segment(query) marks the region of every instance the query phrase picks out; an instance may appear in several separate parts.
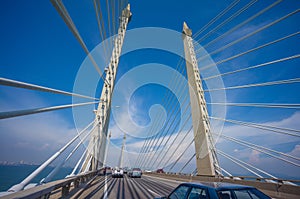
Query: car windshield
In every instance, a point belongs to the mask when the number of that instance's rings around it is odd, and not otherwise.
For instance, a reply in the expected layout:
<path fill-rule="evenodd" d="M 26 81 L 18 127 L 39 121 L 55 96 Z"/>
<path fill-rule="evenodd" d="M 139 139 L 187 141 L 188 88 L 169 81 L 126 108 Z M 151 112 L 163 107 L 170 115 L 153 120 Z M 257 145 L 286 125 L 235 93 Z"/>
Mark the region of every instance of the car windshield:
<path fill-rule="evenodd" d="M 203 188 L 201 188 L 193 187 L 190 192 L 188 196 L 188 199 L 205 199 L 209 198 L 207 196 L 206 190 Z"/>
<path fill-rule="evenodd" d="M 258 190 L 254 188 L 248 188 L 246 189 L 240 189 L 226 190 L 218 191 L 218 194 L 220 199 L 253 199 L 272 199 Z"/>
<path fill-rule="evenodd" d="M 171 199 L 180 199 L 185 198 L 186 194 L 187 195 L 189 188 L 190 187 L 186 186 L 182 185 L 183 186 L 180 186 L 172 193 L 171 194 L 168 198 Z"/>

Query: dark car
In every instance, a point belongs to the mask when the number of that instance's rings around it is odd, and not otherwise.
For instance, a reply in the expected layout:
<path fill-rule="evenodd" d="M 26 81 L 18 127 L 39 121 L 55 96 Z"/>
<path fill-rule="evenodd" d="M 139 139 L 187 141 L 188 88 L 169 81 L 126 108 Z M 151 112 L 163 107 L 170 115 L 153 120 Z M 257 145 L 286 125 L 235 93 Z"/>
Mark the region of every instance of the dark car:
<path fill-rule="evenodd" d="M 172 191 L 170 195 L 166 197 L 162 197 L 161 199 L 271 199 L 271 198 L 255 188 L 250 186 L 239 185 L 227 183 L 213 182 L 205 182 L 201 183 L 183 183 L 178 186 L 174 191 Z"/>
<path fill-rule="evenodd" d="M 158 169 L 157 168 L 156 173 L 165 173 L 163 169 Z"/>
<path fill-rule="evenodd" d="M 99 175 L 108 175 L 112 174 L 112 169 L 109 167 L 105 167 L 101 168 L 98 174 Z"/>

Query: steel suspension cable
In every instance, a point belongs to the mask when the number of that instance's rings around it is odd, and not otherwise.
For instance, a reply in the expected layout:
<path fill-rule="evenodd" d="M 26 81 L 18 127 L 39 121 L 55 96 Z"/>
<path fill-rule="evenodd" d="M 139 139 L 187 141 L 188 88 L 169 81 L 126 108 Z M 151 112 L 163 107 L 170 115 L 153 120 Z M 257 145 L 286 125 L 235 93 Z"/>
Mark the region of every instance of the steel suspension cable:
<path fill-rule="evenodd" d="M 220 150 L 218 150 L 217 153 L 226 155 L 223 157 L 227 156 L 242 164 L 246 165 L 251 168 L 256 170 L 272 178 L 276 179 L 278 178 L 274 176 L 265 171 L 258 168 L 250 164 L 236 158 Z"/>
<path fill-rule="evenodd" d="M 296 132 L 300 133 L 300 130 L 288 128 L 274 126 L 272 125 L 267 125 L 263 124 L 265 125 L 254 123 L 247 122 L 250 124 L 253 124 L 258 126 L 262 126 L 263 127 L 276 129 L 285 131 L 289 131 Z"/>
<path fill-rule="evenodd" d="M 47 176 L 47 177 L 41 180 L 40 184 L 49 182 L 50 181 L 51 181 L 54 176 L 55 175 L 56 175 L 60 168 L 64 166 L 66 162 L 70 159 L 77 150 L 87 138 L 97 126 L 95 125 L 87 134 L 83 136 L 83 137 L 69 154 L 66 158 L 57 165 Z"/>
<path fill-rule="evenodd" d="M 259 178 L 263 178 L 264 177 L 260 175 L 256 172 L 250 169 L 241 163 L 230 157 L 225 154 L 218 152 L 216 153 L 218 153 L 224 157 L 230 160 L 237 165 L 245 169 L 255 175 L 259 177 Z"/>
<path fill-rule="evenodd" d="M 206 55 L 199 58 L 198 61 L 200 61 L 206 58 L 207 57 L 211 56 L 222 51 L 227 48 L 232 46 L 254 35 L 276 24 L 284 20 L 293 15 L 298 13 L 300 10 L 300 9 L 298 9 L 294 11 L 272 22 L 244 36 L 231 42 L 212 52 Z"/>
<path fill-rule="evenodd" d="M 93 4 L 96 16 L 97 22 L 98 27 L 99 31 L 102 41 L 104 41 L 106 38 L 106 34 L 104 37 L 105 31 L 105 29 L 101 19 L 102 18 L 101 5 L 99 5 L 98 0 L 93 0 Z"/>
<path fill-rule="evenodd" d="M 91 123 L 90 123 L 81 131 L 65 145 L 58 151 L 54 154 L 42 164 L 34 171 L 28 176 L 19 184 L 15 185 L 8 190 L 8 191 L 15 192 L 25 189 L 23 188 L 28 184 L 42 171 L 49 165 L 59 156 L 76 140 L 92 125 L 95 121 L 94 119 Z"/>
<path fill-rule="evenodd" d="M 193 176 L 197 175 L 197 168 L 195 168 L 191 174 L 191 176 Z"/>
<path fill-rule="evenodd" d="M 182 127 L 179 130 L 175 137 L 172 141 L 172 142 L 169 146 L 166 151 L 158 154 L 156 158 L 151 167 L 153 167 L 156 162 L 157 164 L 158 167 L 165 158 L 171 148 L 172 147 L 179 136 L 180 135 L 182 134 L 184 128 L 187 124 L 187 123 L 190 119 L 191 118 L 191 114 L 189 114 L 183 123 Z M 177 147 L 181 144 L 188 134 L 190 132 L 191 128 L 190 129 L 190 130 L 186 132 L 186 133 L 182 139 L 180 143 Z M 166 146 L 169 141 L 171 137 L 171 135 L 170 135 L 164 145 Z M 158 159 L 161 155 L 162 156 L 160 160 L 159 162 Z M 177 122 L 176 127 L 178 124 Z"/>
<path fill-rule="evenodd" d="M 296 36 L 300 33 L 298 30 L 298 32 L 290 34 L 290 35 L 285 36 L 281 38 L 267 43 L 257 47 L 251 49 L 246 51 L 230 57 L 222 60 L 215 63 L 210 64 L 203 67 L 201 67 L 201 71 L 208 69 L 215 66 L 216 65 L 218 65 L 234 59 L 242 56 L 255 51 L 271 45 L 279 42 L 292 37 L 295 36 Z M 206 78 L 205 78 L 202 80 L 209 79 L 210 79 L 210 77 Z M 258 67 L 260 67 L 259 65 Z"/>
<path fill-rule="evenodd" d="M 232 177 L 233 175 L 226 170 L 224 168 L 220 167 L 221 171 L 225 172 L 227 175 Z"/>
<path fill-rule="evenodd" d="M 149 128 L 149 131 L 147 135 L 148 139 L 145 140 L 141 149 L 138 157 L 136 161 L 135 165 L 139 165 L 138 164 L 140 161 L 142 154 L 143 153 L 144 153 L 147 146 L 151 141 L 150 136 L 150 134 L 153 130 L 154 126 L 154 124 L 150 130 Z M 171 96 L 170 92 L 166 92 L 165 91 L 164 96 L 162 100 L 162 104 L 165 104 L 169 99 L 170 94 Z M 177 71 L 179 67 L 182 66 L 183 60 L 184 59 L 180 58 L 177 64 L 176 69 Z M 172 81 L 174 78 L 174 80 L 178 79 L 173 76 L 168 83 L 168 86 L 169 88 L 172 82 L 176 82 L 177 81 Z M 154 118 L 162 117 L 162 115 L 160 115 L 156 114 L 158 115 Z M 162 120 L 160 119 L 156 120 L 158 121 L 158 122 Z M 156 125 L 159 126 L 161 125 Z"/>
<path fill-rule="evenodd" d="M 79 167 L 79 166 L 86 154 L 88 150 L 87 146 L 85 150 L 83 153 L 80 158 L 77 162 L 75 166 L 69 176 L 73 176 Z"/>
<path fill-rule="evenodd" d="M 241 23 L 232 28 L 220 36 L 210 42 L 205 45 L 204 44 L 204 48 L 206 48 L 210 46 L 212 44 L 218 41 L 223 38 L 227 35 L 231 33 L 239 28 L 253 20 L 264 13 L 277 5 L 283 1 L 284 0 L 277 0 L 277 1 L 265 8 L 260 11 L 254 15 L 247 19 Z"/>
<path fill-rule="evenodd" d="M 160 137 L 157 139 L 156 140 L 152 146 L 150 147 L 154 146 L 155 153 L 154 154 L 154 155 L 150 155 L 151 157 L 147 159 L 145 163 L 143 164 L 145 165 L 150 161 L 151 161 L 159 148 L 164 140 L 166 135 L 167 135 L 169 130 L 175 121 L 177 117 L 177 116 L 180 112 L 180 109 L 177 109 L 177 111 L 174 116 L 172 121 L 171 122 L 171 123 L 168 128 L 166 132 L 165 130 L 168 125 L 166 125 L 170 123 L 169 122 L 171 119 L 171 117 L 168 118 L 168 120 L 164 126 L 164 127 L 161 132 L 162 132 Z M 172 110 L 171 115 L 173 115 L 175 110 L 176 110 L 176 108 L 175 106 L 171 106 L 173 107 Z M 185 102 L 187 98 L 187 94 L 184 99 L 184 103 Z M 183 93 L 182 93 L 179 98 L 179 102 L 181 98 Z M 175 100 L 172 101 L 175 102 Z M 159 143 L 159 145 L 156 144 Z M 160 139 L 160 144 L 159 142 Z M 165 131 L 165 134 L 164 132 Z"/>
<path fill-rule="evenodd" d="M 157 133 L 154 138 L 150 139 L 150 141 L 146 147 L 144 154 L 145 154 L 143 159 L 147 158 L 146 157 L 146 153 L 150 151 L 147 149 L 151 149 L 151 145 L 152 147 L 156 139 L 161 133 Z M 165 105 L 168 110 L 174 102 L 174 99 L 172 102 L 171 93 L 167 93 L 169 94 Z M 174 81 L 170 81 L 169 83 L 175 82 L 175 86 L 181 88 L 183 86 L 183 82 L 180 82 L 176 80 L 180 77 L 176 76 Z M 182 73 L 184 69 L 182 66 L 183 62 L 182 58 L 181 60 L 180 58 L 180 62 L 178 66 L 179 70 L 181 70 Z M 159 122 L 162 118 L 162 115 L 161 114 L 158 120 Z M 170 117 L 166 123 L 163 128 L 166 128 L 166 125 L 170 119 Z M 173 108 L 171 109 L 172 113 L 174 109 L 174 105 Z M 144 160 L 142 160 L 141 164 L 143 164 Z M 176 85 L 179 84 L 178 86 Z M 166 111 L 169 112 L 171 111 Z M 182 93 L 182 90 L 181 91 Z"/>
<path fill-rule="evenodd" d="M 198 38 L 197 42 L 200 43 L 212 34 L 229 22 L 238 16 L 249 8 L 257 2 L 259 0 L 253 0 L 251 1 L 243 7 L 228 18 L 225 20 L 220 24 L 211 30 L 199 39 Z"/>
<path fill-rule="evenodd" d="M 149 145 L 148 148 L 149 150 L 146 151 L 147 153 L 151 151 L 150 150 L 154 151 L 161 146 L 156 144 L 161 140 L 161 137 L 166 135 L 165 130 L 167 127 L 171 118 L 172 117 L 168 117 L 168 119 L 166 123 L 164 125 L 161 131 L 160 132 L 159 134 L 158 132 L 152 141 Z M 149 154 L 151 156 L 147 158 L 149 159 L 144 159 L 143 163 L 142 161 L 142 166 L 146 166 L 146 165 L 150 159 L 151 158 L 152 160 L 153 155 Z M 172 109 L 171 110 L 171 114 L 169 115 L 173 115 L 175 110 L 177 109 L 175 107 L 174 109 L 174 105 Z M 179 110 L 176 112 L 176 116 L 178 114 Z M 156 153 L 157 152 L 153 153 L 156 154 Z"/>
<path fill-rule="evenodd" d="M 149 145 L 151 141 L 151 137 L 153 136 L 150 136 L 151 132 L 153 132 L 155 130 L 154 127 L 155 125 L 153 125 L 149 131 L 147 135 L 147 139 L 145 140 L 142 148 L 139 154 L 139 156 L 143 153 L 145 152 L 146 148 L 148 148 L 148 143 Z M 162 104 L 165 105 L 167 99 L 168 100 L 169 100 L 169 96 L 172 95 L 168 92 L 166 92 L 165 91 L 164 96 L 162 100 Z M 159 119 L 157 119 L 155 122 L 155 124 L 157 124 L 157 126 L 161 126 L 159 125 L 161 120 Z M 157 114 L 155 118 L 158 118 L 158 117 L 161 118 L 162 116 Z M 169 83 L 170 85 L 171 80 Z"/>
<path fill-rule="evenodd" d="M 270 156 L 277 159 L 290 164 L 295 166 L 300 167 L 300 164 L 293 162 L 278 156 L 274 155 L 273 154 L 268 152 L 263 149 L 259 148 L 255 146 L 251 146 L 250 143 L 234 138 L 227 136 L 223 135 L 219 135 L 222 137 L 227 140 L 229 140 L 236 143 L 247 147 L 248 148 L 250 148 L 256 151 L 258 151 L 262 153 Z M 215 134 L 214 132 L 213 134 Z"/>
<path fill-rule="evenodd" d="M 265 86 L 278 85 L 285 84 L 298 83 L 300 82 L 300 78 L 292 78 L 294 79 L 281 80 L 277 81 L 273 81 L 261 83 L 254 84 L 250 84 L 238 86 L 235 86 L 223 88 L 218 88 L 214 89 L 204 90 L 204 92 L 210 92 L 223 90 L 227 90 L 238 89 L 245 88 L 256 87 Z"/>
<path fill-rule="evenodd" d="M 121 11 L 122 13 L 122 9 L 125 7 L 124 4 L 125 3 L 124 0 L 121 0 L 120 4 L 121 3 L 120 9 L 121 7 Z"/>
<path fill-rule="evenodd" d="M 296 59 L 300 57 L 300 54 L 299 54 L 292 56 L 275 60 L 268 62 L 252 66 L 245 68 L 240 69 L 233 71 L 228 72 L 221 74 L 216 75 L 205 78 L 202 80 L 204 81 L 215 78 L 219 77 L 233 74 L 249 70 L 258 68 L 282 62 L 291 60 Z"/>
<path fill-rule="evenodd" d="M 173 152 L 165 162 L 163 166 L 164 169 L 168 164 L 169 162 L 173 157 L 174 156 L 181 145 L 177 145 L 177 146 Z M 183 143 L 187 137 L 190 132 L 192 132 L 193 127 L 192 125 L 182 140 L 181 144 L 182 143 Z"/>
<path fill-rule="evenodd" d="M 87 103 L 83 103 L 71 104 L 63 105 L 48 107 L 39 108 L 23 110 L 14 111 L 0 112 L 0 120 L 3 119 L 5 119 L 17 117 L 27 115 L 35 114 L 39 113 L 46 112 L 63 109 L 75 107 L 80 106 L 89 105 L 99 103 L 97 102 L 85 102 Z"/>
<path fill-rule="evenodd" d="M 79 32 L 76 27 L 72 20 L 63 3 L 61 0 L 50 0 L 52 4 L 62 18 L 73 34 L 78 41 L 85 52 L 91 61 L 93 66 L 99 74 L 103 82 L 109 83 L 104 79 L 103 74 L 93 57 L 90 53 L 87 47 L 79 33 Z"/>
<path fill-rule="evenodd" d="M 155 140 L 158 136 L 161 133 L 156 133 L 155 136 L 148 136 L 148 141 L 147 139 L 144 143 L 144 147 L 145 146 L 143 151 L 140 154 L 142 155 L 143 153 L 143 155 L 140 160 L 139 162 L 140 168 L 141 166 L 144 162 L 146 158 L 147 154 L 148 155 L 147 153 L 151 150 L 151 146 L 152 146 Z M 158 129 L 155 128 L 155 126 L 160 127 L 161 122 L 165 122 L 164 121 L 159 119 L 157 120 L 156 121 L 157 125 L 153 125 L 153 128 L 150 129 L 148 135 L 149 133 L 149 135 L 158 130 Z M 167 98 L 167 100 L 170 100 L 170 95 L 172 94 L 168 93 Z M 159 117 L 160 118 L 162 118 L 161 114 Z M 164 123 L 161 124 L 165 125 Z"/>
<path fill-rule="evenodd" d="M 298 109 L 300 108 L 300 104 L 283 104 L 265 103 L 206 103 L 212 105 L 230 106 L 247 107 L 252 107 L 269 108 L 276 108 L 293 109 Z"/>
<path fill-rule="evenodd" d="M 97 23 L 100 34 L 103 43 L 104 57 L 107 64 L 109 62 L 109 58 L 107 50 L 108 48 L 107 42 L 106 37 L 107 39 L 105 27 L 103 19 L 102 11 L 101 9 L 100 0 L 94 0 L 93 2 L 95 13 L 96 13 Z"/>
<path fill-rule="evenodd" d="M 155 140 L 159 133 L 156 133 L 154 137 L 150 135 L 157 130 L 155 127 L 155 126 L 160 127 L 160 123 L 163 122 L 162 119 L 162 115 L 160 115 L 155 118 L 160 118 L 155 121 L 156 122 L 154 123 L 158 125 L 153 125 L 150 130 L 149 128 L 148 136 L 147 134 L 148 139 L 146 139 L 143 145 L 142 151 L 141 149 L 139 156 L 140 155 L 141 155 L 141 159 L 139 161 L 139 165 L 141 165 L 144 160 L 145 159 L 149 148 L 152 144 L 153 140 Z M 164 94 L 163 102 L 161 103 L 166 103 L 165 100 L 167 101 L 171 100 L 170 99 L 171 94 L 169 92 Z M 143 157 L 142 155 L 143 153 Z"/>
<path fill-rule="evenodd" d="M 257 123 L 244 122 L 235 120 L 231 120 L 220 118 L 214 117 L 210 117 L 211 119 L 224 121 L 227 122 L 235 124 L 237 124 L 249 127 L 256 128 L 264 130 L 270 131 L 281 134 L 293 136 L 298 137 L 300 137 L 300 134 L 296 134 L 288 132 L 285 132 L 286 130 L 289 131 L 299 132 L 299 130 L 291 129 L 282 128 L 278 127 L 274 127 L 269 125 L 255 124 Z M 278 130 L 274 130 L 276 129 L 280 129 Z M 273 127 L 274 129 L 272 129 Z"/>
<path fill-rule="evenodd" d="M 32 90 L 47 92 L 58 94 L 60 94 L 77 97 L 89 99 L 95 100 L 99 100 L 99 99 L 92 97 L 79 94 L 65 91 L 60 90 L 47 87 L 37 85 L 23 82 L 9 79 L 4 78 L 0 78 L 0 85 L 3 85 L 13 87 L 22 88 Z"/>
<path fill-rule="evenodd" d="M 210 26 L 214 23 L 224 15 L 235 6 L 239 3 L 240 0 L 236 0 L 233 2 L 227 7 L 211 20 L 204 26 L 198 31 L 194 34 L 194 38 L 198 37 L 198 36 Z"/>
<path fill-rule="evenodd" d="M 109 36 L 112 36 L 111 31 L 111 21 L 110 17 L 111 19 L 110 13 L 110 9 L 109 0 L 106 0 L 107 18 L 108 22 L 106 23 L 108 24 Z"/>
<path fill-rule="evenodd" d="M 162 120 L 162 115 L 157 115 L 159 116 L 154 118 L 159 118 L 155 121 L 156 122 L 154 123 L 158 125 L 152 125 L 152 127 L 149 131 L 147 136 L 148 138 L 144 143 L 143 147 L 140 153 L 140 154 L 144 153 L 146 156 L 146 154 L 148 150 L 148 149 L 153 141 L 157 137 L 159 133 L 157 133 L 154 137 L 153 139 L 153 136 L 150 136 L 152 132 L 154 132 L 158 129 L 155 129 L 155 126 L 159 126 L 157 127 L 161 126 L 159 125 Z M 168 93 L 164 93 L 164 98 L 163 96 L 162 104 L 166 105 L 167 103 L 168 102 L 169 102 L 171 94 L 170 92 L 166 92 Z M 141 161 L 144 161 L 142 160 L 146 157 L 144 157 L 143 156 Z"/>
<path fill-rule="evenodd" d="M 159 149 L 161 145 L 166 146 L 169 141 L 171 138 L 172 130 L 170 133 L 171 126 L 171 124 L 167 130 L 165 135 L 161 141 L 161 144 L 160 142 L 159 146 L 155 152 L 156 153 L 158 152 L 158 148 Z M 158 159 L 161 154 L 160 152 L 156 157 L 156 158 L 153 162 L 151 167 L 153 166 Z M 180 124 L 180 120 L 178 120 L 178 122 L 174 125 L 173 132 L 175 131 L 177 126 Z M 185 115 L 189 107 L 190 107 L 189 104 L 185 107 L 183 114 L 184 115 Z M 155 153 L 150 160 L 149 158 L 149 163 L 148 163 L 149 165 L 155 156 Z M 168 139 L 167 139 L 165 143 L 163 143 L 164 140 L 168 134 L 169 133 Z M 188 120 L 186 120 L 184 124 L 184 126 L 185 126 Z M 186 99 L 186 97 L 184 100 L 185 103 Z M 177 116 L 176 117 L 177 119 Z M 177 134 L 178 136 L 178 133 Z"/>
<path fill-rule="evenodd" d="M 284 156 L 295 160 L 300 161 L 300 158 L 294 156 L 278 151 L 265 147 L 261 146 L 251 143 L 235 138 L 228 136 L 223 135 L 224 137 L 240 142 L 250 146 L 258 148 L 264 150 Z"/>
<path fill-rule="evenodd" d="M 196 153 L 194 153 L 191 157 L 184 165 L 179 171 L 178 173 L 180 174 L 183 170 L 192 160 L 196 155 Z"/>
<path fill-rule="evenodd" d="M 191 114 L 189 114 L 189 115 L 185 121 L 184 122 L 184 123 L 179 131 L 178 132 L 180 133 L 177 133 L 176 137 L 175 137 L 170 145 L 164 153 L 164 154 L 158 163 L 157 165 L 158 167 L 165 158 L 171 148 L 171 145 L 172 147 L 179 136 L 183 131 L 183 129 L 186 125 L 189 120 L 190 120 L 191 116 Z M 179 147 L 181 143 L 185 140 L 186 136 L 188 135 L 192 128 L 192 126 L 188 132 L 187 131 L 184 137 L 182 139 L 180 143 L 180 144 L 178 144 Z M 163 154 L 158 154 L 161 155 Z M 154 166 L 153 164 L 152 167 Z"/>
<path fill-rule="evenodd" d="M 168 171 L 169 173 L 177 163 L 182 157 L 188 149 L 190 146 L 194 141 L 194 138 L 190 143 L 181 154 L 172 165 Z"/>
<path fill-rule="evenodd" d="M 116 28 L 115 13 L 115 0 L 110 0 L 112 9 L 112 21 L 113 31 L 113 35 L 117 34 L 116 33 Z"/>
<path fill-rule="evenodd" d="M 123 0 L 118 0 L 118 7 L 119 17 L 121 14 L 122 8 L 121 5 L 121 1 Z M 119 20 L 118 21 L 119 23 Z"/>

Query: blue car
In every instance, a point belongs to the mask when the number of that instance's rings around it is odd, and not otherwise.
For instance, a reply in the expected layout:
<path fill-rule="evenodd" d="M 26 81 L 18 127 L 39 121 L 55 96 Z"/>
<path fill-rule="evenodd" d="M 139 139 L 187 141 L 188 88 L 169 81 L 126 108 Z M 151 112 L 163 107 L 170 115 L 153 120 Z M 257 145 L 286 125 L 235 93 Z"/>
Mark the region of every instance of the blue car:
<path fill-rule="evenodd" d="M 271 199 L 271 198 L 255 188 L 250 186 L 239 185 L 227 183 L 213 182 L 204 182 L 200 183 L 183 183 L 178 186 L 174 191 L 172 191 L 170 195 L 166 197 L 162 197 L 161 199 Z"/>

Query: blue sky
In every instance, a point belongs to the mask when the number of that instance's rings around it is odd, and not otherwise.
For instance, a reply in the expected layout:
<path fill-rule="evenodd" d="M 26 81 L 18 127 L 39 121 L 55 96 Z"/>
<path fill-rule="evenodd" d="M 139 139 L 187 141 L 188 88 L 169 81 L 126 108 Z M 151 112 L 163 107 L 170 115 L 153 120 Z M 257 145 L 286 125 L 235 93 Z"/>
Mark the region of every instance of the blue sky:
<path fill-rule="evenodd" d="M 36 0 L 26 1 L 17 0 L 3 2 L 0 8 L 0 73 L 2 77 L 68 91 L 72 91 L 78 71 L 86 55 L 74 37 L 49 1 L 40 1 Z M 76 133 L 72 110 L 64 110 L 55 112 L 4 120 L 0 121 L 0 161 L 17 161 L 24 160 L 38 163 L 46 159 Z M 190 0 L 181 1 L 140 1 L 134 0 L 130 2 L 133 15 L 128 30 L 145 27 L 159 27 L 181 32 L 183 21 L 186 21 L 194 33 L 205 25 L 215 16 L 229 5 L 233 1 L 227 0 L 194 1 Z M 299 84 L 285 85 L 226 91 L 227 102 L 254 103 L 299 103 Z M 71 97 L 62 96 L 0 86 L 0 103 L 1 111 L 5 111 L 72 103 Z M 280 63 L 223 77 L 224 87 L 296 78 L 300 75 L 298 58 L 290 61 Z M 263 63 L 298 54 L 299 50 L 299 37 L 298 35 L 284 41 L 219 65 L 218 70 L 222 73 Z M 295 110 L 244 108 L 238 107 L 228 107 L 226 118 L 299 129 L 300 113 Z M 299 12 L 285 20 L 231 47 L 227 48 L 211 57 L 216 62 L 295 32 L 299 31 Z M 299 156 L 300 138 L 294 138 L 263 132 L 253 129 L 225 124 L 224 133 L 278 150 Z M 63 1 L 83 38 L 90 50 L 94 49 L 101 41 L 94 12 L 92 1 L 84 2 Z M 291 0 L 282 2 L 269 11 L 237 30 L 218 42 L 205 48 L 209 54 L 219 48 L 299 8 L 300 2 L 296 0 Z M 161 86 L 150 84 L 140 88 L 131 96 L 129 109 L 133 120 L 141 126 L 149 124 L 150 118 L 148 114 L 149 109 L 154 103 L 159 105 L 167 89 Z M 144 49 L 131 52 L 123 56 L 120 61 L 117 81 L 130 70 L 143 64 L 152 63 L 159 63 L 175 68 L 179 57 L 171 53 L 152 49 Z M 244 160 L 283 176 L 289 176 L 292 171 L 299 174 L 299 168 L 286 165 L 222 139 L 218 145 L 222 150 Z M 234 20 L 218 30 L 200 44 L 204 46 L 217 37 L 269 5 L 276 1 L 267 0 L 256 3 Z M 241 0 L 235 8 L 210 27 L 211 29 L 219 24 L 249 2 Z M 117 129 L 114 119 L 112 119 L 113 141 L 116 146 L 121 143 L 122 131 Z M 141 145 L 143 139 L 134 139 L 129 136 L 127 148 L 136 152 Z M 225 168 L 235 168 L 231 163 L 221 158 Z M 204 83 L 205 87 L 215 80 L 209 80 Z M 273 163 L 279 164 L 275 167 L 267 166 Z M 118 157 L 117 150 L 111 157 Z M 119 111 L 123 111 L 124 105 L 115 104 L 122 107 Z M 236 168 L 234 172 L 243 172 Z M 103 85 L 100 81 L 98 89 Z M 203 76 L 210 73 L 203 72 Z"/>

